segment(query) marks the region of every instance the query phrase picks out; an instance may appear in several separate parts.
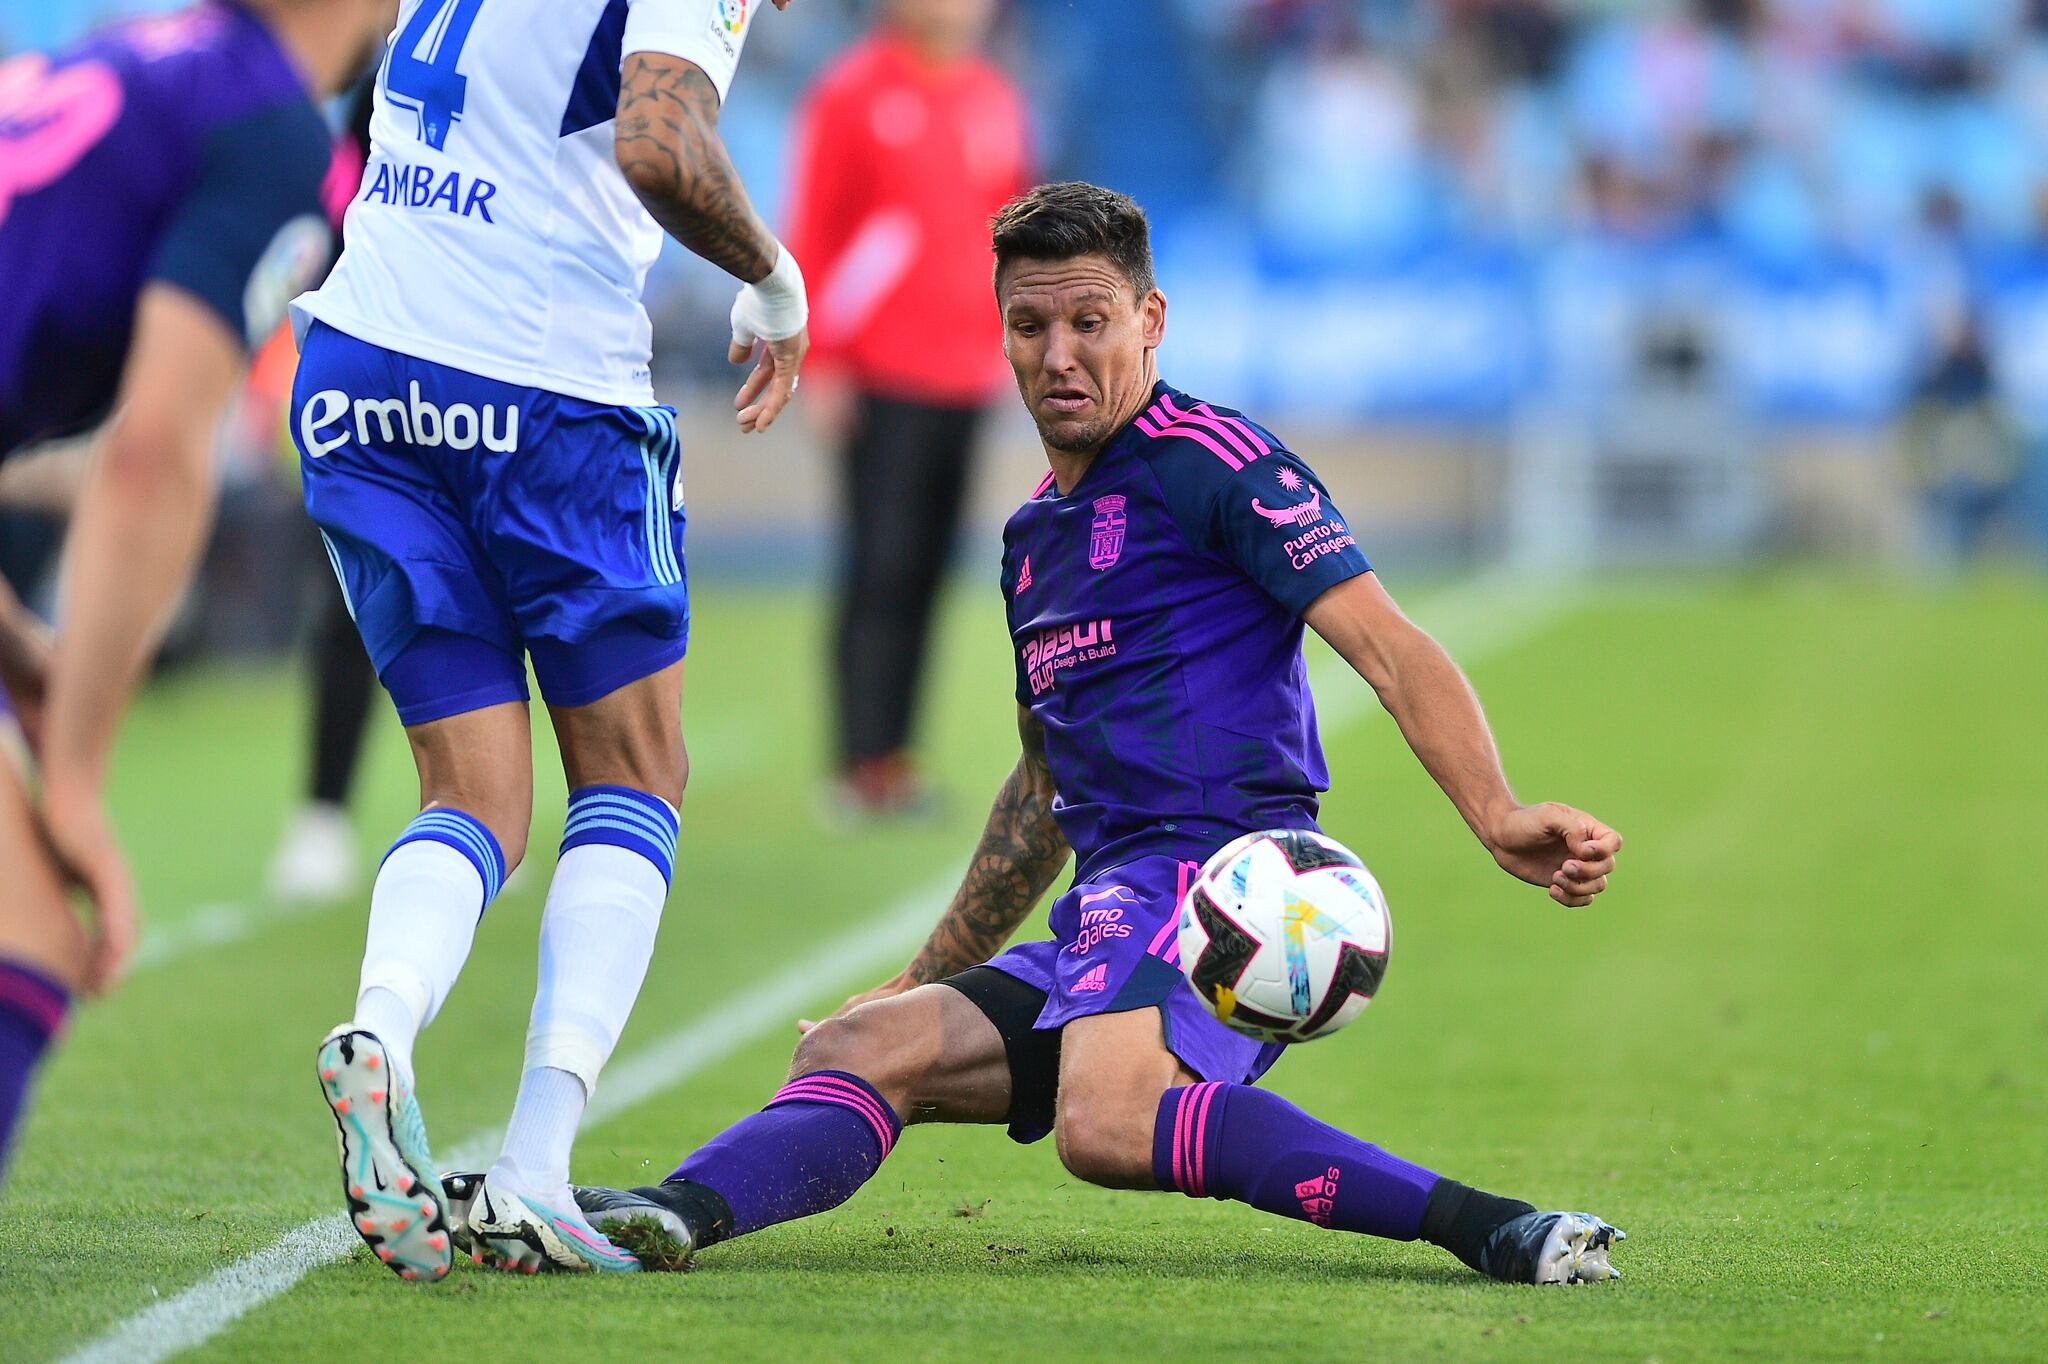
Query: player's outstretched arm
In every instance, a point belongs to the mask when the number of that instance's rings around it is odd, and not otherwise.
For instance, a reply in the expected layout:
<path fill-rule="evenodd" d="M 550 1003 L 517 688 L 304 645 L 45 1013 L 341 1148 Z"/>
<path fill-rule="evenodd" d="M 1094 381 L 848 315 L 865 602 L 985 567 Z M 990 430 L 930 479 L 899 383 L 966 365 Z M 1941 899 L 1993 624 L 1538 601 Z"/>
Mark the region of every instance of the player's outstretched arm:
<path fill-rule="evenodd" d="M 101 432 L 63 551 L 61 623 L 50 664 L 40 756 L 45 834 L 61 862 L 95 901 L 99 933 L 87 984 L 98 991 L 110 987 L 124 966 L 135 936 L 132 890 L 102 808 L 103 779 L 120 717 L 201 551 L 213 509 L 212 435 L 243 371 L 243 349 L 214 310 L 176 286 L 156 284 L 144 290 L 114 415 Z"/>
<path fill-rule="evenodd" d="M 870 1000 L 887 997 L 944 978 L 993 957 L 1036 906 L 1068 860 L 1071 851 L 1051 812 L 1056 792 L 1044 749 L 1043 728 L 1026 707 L 1019 706 L 1019 727 L 1024 746 L 1019 761 L 998 792 L 960 888 L 921 949 L 903 971 L 879 987 L 849 999 L 837 1012 L 842 1013 Z"/>
<path fill-rule="evenodd" d="M 700 256 L 745 282 L 733 312 L 732 362 L 743 363 L 762 342 L 762 356 L 734 401 L 743 431 L 766 429 L 792 397 L 807 344 L 807 295 L 795 260 L 760 221 L 717 130 L 721 94 L 709 75 L 695 63 L 664 52 L 642 51 L 625 56 L 615 130 L 615 158 L 638 198 L 665 231 Z"/>
<path fill-rule="evenodd" d="M 1364 573 L 1328 589 L 1309 606 L 1303 619 L 1371 684 L 1411 748 L 1501 866 L 1524 881 L 1546 886 L 1552 898 L 1567 906 L 1584 906 L 1606 887 L 1622 836 L 1584 812 L 1553 802 L 1525 805 L 1517 801 L 1505 778 L 1500 757 L 1477 696 L 1456 664 L 1435 640 L 1406 618 L 1373 573 Z"/>

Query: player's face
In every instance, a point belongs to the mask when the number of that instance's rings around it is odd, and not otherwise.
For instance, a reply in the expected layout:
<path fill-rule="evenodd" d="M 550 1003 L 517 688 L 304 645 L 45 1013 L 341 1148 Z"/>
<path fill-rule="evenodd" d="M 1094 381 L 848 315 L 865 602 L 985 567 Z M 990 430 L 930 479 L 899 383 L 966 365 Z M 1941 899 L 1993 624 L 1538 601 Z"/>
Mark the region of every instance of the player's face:
<path fill-rule="evenodd" d="M 1006 351 L 1023 399 L 1047 447 L 1069 453 L 1093 452 L 1138 411 L 1151 392 L 1155 377 L 1151 357 L 1163 337 L 1166 298 L 1156 289 L 1140 297 L 1118 267 L 1105 256 L 1088 255 L 1060 261 L 1019 261 L 1008 266 L 1001 281 Z"/>

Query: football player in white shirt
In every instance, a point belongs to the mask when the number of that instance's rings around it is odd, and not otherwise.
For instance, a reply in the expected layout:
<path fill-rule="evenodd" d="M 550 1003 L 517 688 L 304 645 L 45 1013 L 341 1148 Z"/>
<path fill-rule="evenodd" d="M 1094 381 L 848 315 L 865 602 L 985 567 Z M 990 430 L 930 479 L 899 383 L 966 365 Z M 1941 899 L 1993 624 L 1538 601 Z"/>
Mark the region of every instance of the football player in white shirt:
<path fill-rule="evenodd" d="M 321 530 L 367 649 L 405 724 L 421 777 L 421 813 L 396 840 L 376 879 L 354 1015 L 320 1044 L 317 1074 L 337 1125 L 345 1196 L 353 1224 L 379 1258 L 408 1280 L 445 1275 L 455 1242 L 413 1081 L 413 1043 L 450 994 L 485 908 L 524 854 L 533 802 L 526 659 L 547 703 L 571 792 L 563 842 L 545 907 L 524 1072 L 501 1156 L 464 1198 L 465 1250 L 501 1268 L 635 1270 L 638 1262 L 588 1226 L 567 1190 L 568 1158 L 579 1120 L 644 978 L 671 879 L 687 760 L 678 718 L 689 620 L 675 412 L 653 402 L 641 288 L 664 231 L 743 282 L 733 313 L 732 361 L 758 357 L 735 402 L 742 431 L 766 429 L 791 398 L 807 344 L 805 290 L 796 264 L 757 218 L 716 131 L 719 110 L 761 0 L 404 0 L 378 86 L 368 169 L 345 223 L 345 252 L 327 283 L 295 305 L 304 345 L 292 403 L 308 511 Z"/>

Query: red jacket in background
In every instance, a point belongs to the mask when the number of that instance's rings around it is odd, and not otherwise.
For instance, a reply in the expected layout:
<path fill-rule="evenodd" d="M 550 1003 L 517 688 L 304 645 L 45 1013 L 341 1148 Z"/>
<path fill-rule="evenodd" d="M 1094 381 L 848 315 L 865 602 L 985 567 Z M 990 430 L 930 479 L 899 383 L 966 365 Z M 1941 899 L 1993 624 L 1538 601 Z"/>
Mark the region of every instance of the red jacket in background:
<path fill-rule="evenodd" d="M 805 273 L 812 310 L 809 368 L 832 371 L 885 396 L 938 405 L 969 406 L 986 403 L 1009 374 L 1001 354 L 1002 331 L 992 291 L 988 220 L 1003 203 L 1028 187 L 1028 134 L 1022 100 L 1006 76 L 978 57 L 941 67 L 927 66 L 908 43 L 882 29 L 828 66 L 807 94 L 799 118 L 792 226 L 786 242 Z"/>

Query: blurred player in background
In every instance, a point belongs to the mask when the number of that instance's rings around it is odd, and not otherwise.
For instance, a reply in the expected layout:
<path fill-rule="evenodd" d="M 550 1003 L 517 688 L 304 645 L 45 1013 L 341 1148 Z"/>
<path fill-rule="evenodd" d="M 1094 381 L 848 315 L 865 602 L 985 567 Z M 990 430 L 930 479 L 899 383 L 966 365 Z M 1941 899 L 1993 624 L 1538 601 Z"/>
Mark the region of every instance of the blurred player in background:
<path fill-rule="evenodd" d="M 502 1152 L 474 1201 L 480 1250 L 504 1268 L 638 1268 L 585 1222 L 567 1190 L 568 1158 L 586 1101 L 626 1022 L 649 963 L 673 870 L 687 761 L 678 717 L 689 626 L 675 412 L 654 402 L 649 371 L 651 329 L 640 295 L 665 230 L 741 280 L 729 358 L 762 354 L 735 401 L 742 431 L 765 429 L 789 401 L 807 344 L 805 288 L 794 259 L 759 222 L 717 132 L 720 107 L 760 4 L 741 0 L 406 0 L 378 79 L 369 166 L 346 220 L 346 249 L 328 281 L 294 308 L 305 333 L 292 404 L 308 511 L 323 535 L 367 649 L 406 727 L 421 778 L 421 811 L 388 852 L 374 885 L 354 1016 L 320 1044 L 317 1070 L 337 1126 L 344 1189 L 353 1227 L 404 1278 L 444 1276 L 452 1249 L 412 1073 L 415 1039 L 449 997 L 484 912 L 524 853 L 533 804 L 527 657 L 547 701 L 571 791 L 562 846 L 542 918 L 538 976 L 521 1083 Z"/>
<path fill-rule="evenodd" d="M 1460 1184 L 1323 1123 L 1255 1083 L 1284 1050 L 1226 1029 L 1167 958 L 1188 875 L 1234 837 L 1269 828 L 1312 829 L 1327 776 L 1301 652 L 1306 624 L 1370 682 L 1414 752 L 1500 867 L 1566 905 L 1585 906 L 1605 888 L 1621 838 L 1588 814 L 1559 804 L 1523 804 L 1511 793 L 1480 704 L 1452 659 L 1395 607 L 1314 473 L 1268 430 L 1162 383 L 1155 359 L 1167 322 L 1142 211 L 1124 195 L 1072 182 L 1038 188 L 1003 211 L 993 232 L 1006 352 L 1052 468 L 1007 526 L 1001 583 L 1013 639 L 1022 758 L 998 795 L 962 886 L 925 946 L 902 973 L 805 1033 L 788 1082 L 765 1108 L 704 1145 L 659 1187 L 578 1191 L 600 1224 L 653 1217 L 690 1249 L 837 1206 L 877 1172 L 907 1122 L 1005 1123 L 1021 1143 L 1053 1135 L 1067 1171 L 1097 1185 L 1228 1199 L 1324 1227 L 1439 1245 L 1488 1276 L 1522 1284 L 1607 1279 L 1613 1228 L 1586 1213 L 1546 1212 Z M 1051 908 L 1052 939 L 1003 949 L 1073 853 L 1075 883 Z"/>
<path fill-rule="evenodd" d="M 307 665 L 312 688 L 306 801 L 286 823 L 266 876 L 270 895 L 289 904 L 336 900 L 355 889 L 359 871 L 357 841 L 346 808 L 360 760 L 377 678 L 350 615 L 347 601 L 322 550 L 318 550 L 319 599 L 308 645 Z M 342 216 L 360 188 L 367 157 L 375 82 L 367 79 L 351 96 L 345 131 L 338 140 L 325 191 L 339 248 Z M 276 398 L 280 407 L 287 406 L 297 345 L 287 332 L 276 341 L 290 357 Z"/>
<path fill-rule="evenodd" d="M 875 33 L 822 71 L 800 114 L 791 246 L 817 285 L 807 404 L 829 435 L 840 440 L 844 537 L 834 659 L 841 806 L 850 814 L 912 813 L 929 803 L 907 755 L 933 608 L 957 531 L 977 427 L 1005 377 L 998 357 L 999 327 L 985 300 L 991 263 L 985 228 L 990 215 L 1029 184 L 1027 120 L 1021 98 L 1000 70 L 980 56 L 995 0 L 884 0 Z"/>
<path fill-rule="evenodd" d="M 120 716 L 202 548 L 213 505 L 212 438 L 256 344 L 274 327 L 287 299 L 317 273 L 330 247 L 319 196 L 331 142 L 317 105 L 359 72 L 393 13 L 391 0 L 212 0 L 178 12 L 110 27 L 57 57 L 27 53 L 0 68 L 0 455 L 102 424 L 65 548 L 59 632 L 52 649 L 10 590 L 0 585 L 0 672 L 33 746 L 41 789 L 34 803 L 11 769 L 0 778 L 0 1123 L 0 1156 L 18 1118 L 31 1072 L 77 989 L 106 991 L 121 975 L 136 936 L 133 888 L 102 808 L 107 763 Z M 90 933 L 73 916 L 66 888 L 76 885 L 92 900 L 97 919 Z"/>

